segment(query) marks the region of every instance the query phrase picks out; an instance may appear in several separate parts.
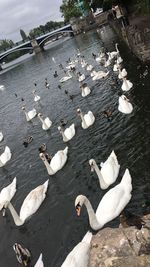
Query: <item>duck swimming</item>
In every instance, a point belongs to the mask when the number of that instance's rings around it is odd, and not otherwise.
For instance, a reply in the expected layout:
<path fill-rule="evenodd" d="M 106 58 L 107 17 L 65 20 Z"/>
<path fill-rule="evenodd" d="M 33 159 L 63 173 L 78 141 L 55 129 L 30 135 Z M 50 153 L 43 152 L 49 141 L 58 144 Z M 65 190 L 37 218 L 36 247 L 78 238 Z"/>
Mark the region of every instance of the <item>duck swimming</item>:
<path fill-rule="evenodd" d="M 44 143 L 38 148 L 40 149 L 38 149 L 40 153 L 44 153 L 46 150 L 46 144 Z"/>
<path fill-rule="evenodd" d="M 50 86 L 47 80 L 47 78 L 45 78 L 45 86 L 48 90 L 50 87 Z"/>
<path fill-rule="evenodd" d="M 13 246 L 13 248 L 16 254 L 17 261 L 23 266 L 27 267 L 31 260 L 31 255 L 30 251 L 26 248 L 23 248 L 19 243 L 15 243 Z"/>
<path fill-rule="evenodd" d="M 58 74 L 56 70 L 53 76 L 54 76 L 54 78 L 58 77 Z"/>
<path fill-rule="evenodd" d="M 34 137 L 30 136 L 26 138 L 23 142 L 24 147 L 27 147 L 29 143 L 30 144 L 33 140 L 33 138 Z"/>

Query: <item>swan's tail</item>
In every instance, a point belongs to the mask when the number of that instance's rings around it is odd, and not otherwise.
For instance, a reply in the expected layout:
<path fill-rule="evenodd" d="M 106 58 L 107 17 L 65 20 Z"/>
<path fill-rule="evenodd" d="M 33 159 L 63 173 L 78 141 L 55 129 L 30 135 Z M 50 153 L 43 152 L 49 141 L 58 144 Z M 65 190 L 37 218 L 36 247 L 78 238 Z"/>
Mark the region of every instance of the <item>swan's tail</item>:
<path fill-rule="evenodd" d="M 124 187 L 125 188 L 130 192 L 132 191 L 132 179 L 130 173 L 128 169 L 126 169 L 122 179 L 121 182 L 122 185 L 123 183 Z"/>
<path fill-rule="evenodd" d="M 35 265 L 33 266 L 36 267 L 40 267 L 38 266 L 43 267 L 44 267 L 44 265 L 42 259 L 42 253 L 41 253 Z"/>
<path fill-rule="evenodd" d="M 10 187 L 11 193 L 12 194 L 14 195 L 16 192 L 16 180 L 17 182 L 16 178 L 17 177 L 15 177 L 12 182 L 9 186 Z"/>
<path fill-rule="evenodd" d="M 6 145 L 4 153 L 8 156 L 6 156 L 8 161 L 9 160 L 11 159 L 11 155 L 12 155 L 9 147 L 7 146 Z"/>
<path fill-rule="evenodd" d="M 64 152 L 67 156 L 68 150 L 68 146 L 64 149 Z"/>
<path fill-rule="evenodd" d="M 88 231 L 83 238 L 81 242 L 86 242 L 84 243 L 90 244 L 91 242 L 92 237 L 92 233 L 89 231 Z"/>
<path fill-rule="evenodd" d="M 116 165 L 118 165 L 120 168 L 120 165 L 118 163 L 117 157 L 114 151 L 115 150 L 113 150 L 110 155 L 110 158 L 114 158 L 113 159 Z"/>
<path fill-rule="evenodd" d="M 43 193 L 45 194 L 47 190 L 49 181 L 48 179 L 43 185 L 44 185 L 44 192 Z"/>

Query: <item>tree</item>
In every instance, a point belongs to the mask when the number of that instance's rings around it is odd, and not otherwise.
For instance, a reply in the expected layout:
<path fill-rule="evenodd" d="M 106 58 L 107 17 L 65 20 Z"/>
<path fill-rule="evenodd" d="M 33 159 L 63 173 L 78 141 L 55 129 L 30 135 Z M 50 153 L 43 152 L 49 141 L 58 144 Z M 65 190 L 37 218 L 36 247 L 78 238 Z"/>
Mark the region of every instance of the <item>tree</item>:
<path fill-rule="evenodd" d="M 65 22 L 68 22 L 71 18 L 76 17 L 80 17 L 82 14 L 78 6 L 77 5 L 77 1 L 75 0 L 63 0 L 63 2 L 61 6 L 60 7 L 60 12 L 61 12 L 63 17 L 64 17 Z"/>
<path fill-rule="evenodd" d="M 0 51 L 6 50 L 13 47 L 14 44 L 12 40 L 8 40 L 4 39 L 5 40 L 0 40 Z"/>
<path fill-rule="evenodd" d="M 20 30 L 20 34 L 22 38 L 23 41 L 27 40 L 27 37 L 25 32 L 21 29 Z"/>

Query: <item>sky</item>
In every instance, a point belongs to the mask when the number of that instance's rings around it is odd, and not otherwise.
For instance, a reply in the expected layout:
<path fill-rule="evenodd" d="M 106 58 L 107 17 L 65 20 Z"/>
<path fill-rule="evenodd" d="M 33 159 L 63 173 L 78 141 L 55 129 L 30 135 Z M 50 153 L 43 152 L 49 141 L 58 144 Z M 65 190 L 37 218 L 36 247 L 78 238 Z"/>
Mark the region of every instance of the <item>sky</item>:
<path fill-rule="evenodd" d="M 43 24 L 43 25 L 47 22 L 52 20 L 54 21 L 58 21 L 63 20 L 63 19 L 59 10 L 61 3 L 62 5 L 62 0 L 0 0 L 0 39 L 10 39 L 14 41 L 17 41 L 21 40 L 20 31 L 20 29 L 22 29 L 28 34 L 30 30 Z"/>

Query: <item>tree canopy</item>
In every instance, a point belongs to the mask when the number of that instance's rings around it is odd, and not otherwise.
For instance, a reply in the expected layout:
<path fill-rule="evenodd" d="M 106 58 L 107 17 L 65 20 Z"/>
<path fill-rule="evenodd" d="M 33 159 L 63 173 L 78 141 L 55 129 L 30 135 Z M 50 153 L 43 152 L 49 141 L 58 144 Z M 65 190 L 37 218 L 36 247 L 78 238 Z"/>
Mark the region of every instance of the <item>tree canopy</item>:
<path fill-rule="evenodd" d="M 77 4 L 77 0 L 63 0 L 62 5 L 60 7 L 60 12 L 61 12 L 63 17 L 64 17 L 65 22 L 68 22 L 71 18 L 76 17 L 80 17 L 82 14 Z"/>
<path fill-rule="evenodd" d="M 34 38 L 41 35 L 56 29 L 56 28 L 61 27 L 65 24 L 64 23 L 63 21 L 59 22 L 54 21 L 50 21 L 48 22 L 44 25 L 41 25 L 33 29 L 29 32 L 29 36 L 30 38 Z"/>

